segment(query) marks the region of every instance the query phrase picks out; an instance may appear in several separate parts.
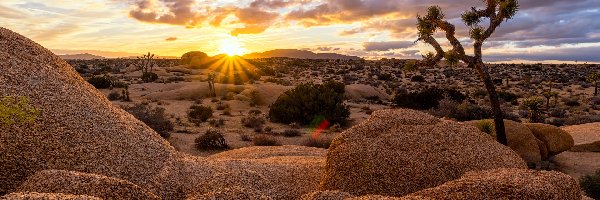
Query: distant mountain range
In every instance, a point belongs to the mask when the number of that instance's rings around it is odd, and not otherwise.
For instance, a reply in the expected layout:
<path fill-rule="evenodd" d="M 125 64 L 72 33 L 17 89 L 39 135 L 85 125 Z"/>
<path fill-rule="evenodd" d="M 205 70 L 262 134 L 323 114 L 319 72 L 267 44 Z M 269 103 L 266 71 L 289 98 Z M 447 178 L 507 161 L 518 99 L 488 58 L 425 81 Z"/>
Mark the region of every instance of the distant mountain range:
<path fill-rule="evenodd" d="M 269 58 L 280 58 L 278 57 L 286 58 L 309 59 L 330 59 L 353 60 L 361 60 L 362 58 L 355 56 L 350 56 L 334 53 L 316 53 L 309 51 L 305 50 L 289 49 L 278 49 L 259 53 L 253 53 L 247 54 L 241 57 L 246 59 Z M 100 56 L 87 53 L 82 53 L 80 54 L 72 54 L 58 55 L 63 59 L 77 59 L 82 60 L 105 59 L 109 59 L 106 57 Z M 178 59 L 181 57 L 171 56 L 159 56 L 155 58 L 164 59 Z M 211 57 L 212 59 L 221 58 L 227 55 L 222 54 Z M 122 57 L 122 58 L 129 59 L 134 59 L 137 57 L 135 56 Z"/>
<path fill-rule="evenodd" d="M 94 55 L 87 53 L 82 53 L 84 54 L 80 54 L 64 55 L 57 55 L 61 58 L 67 60 L 77 60 L 75 59 L 81 60 L 85 60 L 102 59 L 106 59 L 105 57 Z"/>
<path fill-rule="evenodd" d="M 248 59 L 267 58 L 285 57 L 287 58 L 310 59 L 332 59 L 353 60 L 359 60 L 363 58 L 355 56 L 350 56 L 334 53 L 316 53 L 309 51 L 305 50 L 289 49 L 277 49 L 260 53 L 255 53 L 247 54 L 241 57 Z"/>

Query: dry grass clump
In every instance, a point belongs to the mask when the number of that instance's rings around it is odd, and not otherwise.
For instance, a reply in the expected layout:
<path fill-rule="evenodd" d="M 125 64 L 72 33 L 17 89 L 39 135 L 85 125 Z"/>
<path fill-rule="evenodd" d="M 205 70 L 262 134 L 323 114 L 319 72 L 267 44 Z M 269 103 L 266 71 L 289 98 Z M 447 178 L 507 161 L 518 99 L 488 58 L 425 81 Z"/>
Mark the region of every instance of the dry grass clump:
<path fill-rule="evenodd" d="M 332 139 L 326 138 L 316 138 L 310 137 L 304 141 L 302 145 L 304 146 L 320 148 L 328 149 L 331 145 L 332 141 Z"/>
<path fill-rule="evenodd" d="M 229 146 L 226 141 L 223 135 L 220 131 L 216 129 L 210 128 L 204 134 L 199 137 L 195 139 L 195 144 L 197 149 L 204 151 L 205 150 L 224 150 L 229 149 Z"/>
<path fill-rule="evenodd" d="M 265 135 L 261 134 L 255 136 L 252 141 L 255 146 L 281 146 L 281 142 L 276 138 L 273 136 Z"/>

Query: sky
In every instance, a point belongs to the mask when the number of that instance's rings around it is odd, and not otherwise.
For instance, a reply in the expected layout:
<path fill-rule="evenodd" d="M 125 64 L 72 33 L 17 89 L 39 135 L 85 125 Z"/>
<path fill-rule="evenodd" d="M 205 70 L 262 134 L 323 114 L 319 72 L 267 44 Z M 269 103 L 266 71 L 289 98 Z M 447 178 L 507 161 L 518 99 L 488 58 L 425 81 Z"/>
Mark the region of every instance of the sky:
<path fill-rule="evenodd" d="M 415 43 L 417 38 L 416 19 L 417 14 L 425 14 L 427 7 L 439 4 L 449 21 L 457 26 L 457 34 L 468 52 L 472 52 L 472 43 L 468 38 L 468 28 L 460 19 L 460 14 L 471 8 L 485 6 L 482 0 L 42 0 L 0 0 L 0 25 L 26 36 L 58 54 L 90 53 L 107 57 L 131 56 L 149 52 L 164 56 L 180 56 L 187 51 L 202 51 L 212 55 L 231 52 L 241 54 L 278 49 L 299 49 L 359 56 L 369 59 L 388 58 L 417 58 L 433 49 L 424 43 Z M 484 60 L 490 62 L 600 62 L 600 0 L 519 0 L 520 10 L 514 18 L 502 24 L 484 45 Z M 445 46 L 443 35 L 437 35 Z"/>

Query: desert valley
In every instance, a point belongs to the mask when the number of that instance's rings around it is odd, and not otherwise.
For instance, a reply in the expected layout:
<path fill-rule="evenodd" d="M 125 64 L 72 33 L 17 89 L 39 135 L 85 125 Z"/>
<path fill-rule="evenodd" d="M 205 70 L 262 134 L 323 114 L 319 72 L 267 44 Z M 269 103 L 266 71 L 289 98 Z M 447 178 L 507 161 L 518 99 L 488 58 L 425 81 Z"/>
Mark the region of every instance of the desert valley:
<path fill-rule="evenodd" d="M 573 55 L 571 62 L 550 53 L 542 59 L 533 59 L 538 50 L 552 51 L 551 47 L 579 49 L 596 47 L 594 41 L 552 46 L 552 40 L 520 50 L 530 12 L 558 12 L 561 0 L 542 7 L 531 1 L 486 0 L 463 12 L 436 1 L 422 4 L 410 1 L 421 11 L 411 14 L 404 42 L 371 42 L 379 29 L 363 27 L 351 31 L 376 30 L 359 54 L 355 47 L 266 48 L 251 54 L 242 43 L 255 44 L 255 46 L 281 45 L 275 41 L 287 41 L 271 34 L 281 29 L 301 35 L 308 45 L 311 34 L 301 31 L 355 22 L 373 25 L 373 21 L 350 21 L 359 19 L 378 20 L 403 16 L 384 7 L 404 5 L 394 1 L 304 1 L 255 0 L 248 3 L 150 0 L 114 3 L 130 13 L 125 19 L 145 23 L 139 27 L 164 26 L 154 31 L 167 31 L 166 27 L 185 25 L 185 29 L 168 32 L 230 30 L 229 25 L 244 25 L 244 28 L 234 28 L 218 47 L 191 48 L 147 46 L 149 42 L 116 42 L 115 49 L 139 45 L 138 53 L 65 49 L 54 42 L 62 37 L 36 36 L 14 22 L 0 28 L 0 199 L 290 199 L 293 200 L 402 199 L 600 199 L 600 66 L 598 56 Z M 58 8 L 45 7 L 43 4 L 0 4 L 0 18 L 12 19 L 25 13 L 57 13 L 67 12 Z M 64 37 L 83 38 L 98 48 L 104 48 L 92 40 L 112 41 L 110 34 L 67 34 Z M 244 39 L 245 35 L 269 34 L 260 45 Z M 345 16 L 369 7 L 369 18 Z M 597 38 L 598 29 L 593 29 L 585 35 L 591 40 Z M 498 58 L 519 54 L 532 60 Z M 284 25 L 285 20 L 297 21 L 303 26 Z M 190 41 L 170 36 L 164 42 Z M 200 17 L 199 6 L 213 14 Z M 341 39 L 355 33 L 337 33 Z M 25 20 L 42 20 L 32 14 Z M 201 22 L 210 24 L 212 29 L 203 28 Z M 541 33 L 528 42 L 541 40 Z M 585 0 L 590 7 L 599 3 Z M 597 9 L 581 13 L 597 13 Z"/>

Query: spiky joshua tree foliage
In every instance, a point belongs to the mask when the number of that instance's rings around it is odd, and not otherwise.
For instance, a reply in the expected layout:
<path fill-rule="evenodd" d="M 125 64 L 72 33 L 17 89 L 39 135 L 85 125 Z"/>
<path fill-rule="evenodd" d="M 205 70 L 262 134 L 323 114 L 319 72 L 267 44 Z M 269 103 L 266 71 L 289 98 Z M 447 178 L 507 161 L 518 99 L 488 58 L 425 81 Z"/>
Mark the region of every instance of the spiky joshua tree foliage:
<path fill-rule="evenodd" d="M 514 17 L 519 8 L 518 0 L 482 0 L 486 3 L 486 8 L 479 8 L 473 7 L 462 14 L 462 19 L 466 25 L 470 27 L 470 37 L 473 41 L 473 55 L 467 55 L 463 46 L 456 35 L 456 30 L 455 26 L 447 21 L 440 7 L 436 6 L 429 7 L 426 16 L 417 16 L 418 41 L 424 42 L 430 45 L 435 49 L 435 53 L 427 54 L 424 59 L 416 63 L 417 66 L 434 66 L 443 59 L 450 65 L 455 65 L 461 61 L 467 64 L 471 68 L 476 69 L 486 88 L 494 115 L 494 121 L 496 128 L 496 134 L 499 142 L 506 145 L 507 143 L 503 119 L 503 114 L 501 110 L 496 89 L 488 70 L 482 59 L 482 47 L 484 42 L 492 35 L 502 22 L 506 21 Z M 437 31 L 444 31 L 446 39 L 450 42 L 452 49 L 445 51 L 434 36 Z M 487 17 L 489 24 L 487 28 L 480 25 Z"/>

